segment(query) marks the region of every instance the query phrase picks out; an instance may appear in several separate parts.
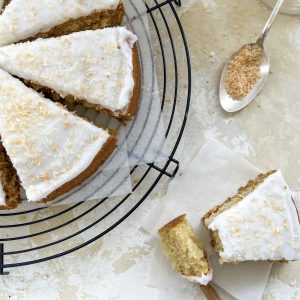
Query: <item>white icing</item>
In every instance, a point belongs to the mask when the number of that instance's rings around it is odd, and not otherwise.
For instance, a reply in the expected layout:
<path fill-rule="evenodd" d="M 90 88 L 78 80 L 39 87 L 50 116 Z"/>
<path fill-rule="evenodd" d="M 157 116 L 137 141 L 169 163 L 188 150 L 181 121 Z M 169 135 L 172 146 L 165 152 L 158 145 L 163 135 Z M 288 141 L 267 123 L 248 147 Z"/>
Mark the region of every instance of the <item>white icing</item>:
<path fill-rule="evenodd" d="M 89 15 L 95 11 L 99 11 L 117 8 L 118 4 L 122 2 L 121 0 L 25 0 L 12 0 L 7 6 L 0 18 L 0 46 L 6 45 L 12 43 L 37 35 L 38 33 L 47 31 L 56 26 L 64 23 L 70 20 Z"/>
<path fill-rule="evenodd" d="M 183 278 L 195 283 L 198 283 L 202 285 L 206 285 L 210 282 L 212 281 L 213 273 L 212 268 L 207 274 L 203 274 L 200 276 L 190 276 L 182 275 Z"/>
<path fill-rule="evenodd" d="M 10 73 L 17 76 L 40 84 L 49 87 L 59 93 L 63 97 L 67 95 L 71 95 L 78 99 L 82 99 L 94 104 L 98 104 L 112 111 L 123 111 L 127 107 L 132 95 L 134 84 L 133 74 L 132 51 L 133 45 L 138 38 L 124 27 L 115 27 L 101 30 L 80 32 L 57 38 L 45 39 L 40 39 L 35 41 L 22 44 L 10 45 L 0 49 L 0 66 Z"/>
<path fill-rule="evenodd" d="M 105 131 L 76 116 L 30 89 L 4 71 L 0 69 L 0 132 L 4 146 L 18 174 L 29 201 L 40 201 L 51 193 L 80 174 L 87 168 L 109 138 L 109 134 Z"/>
<path fill-rule="evenodd" d="M 2 205 L 6 205 L 5 192 L 4 193 L 3 187 L 0 181 L 0 206 Z"/>
<path fill-rule="evenodd" d="M 300 228 L 297 211 L 292 201 L 292 193 L 282 176 L 281 171 L 277 171 L 268 177 L 251 193 L 235 205 L 216 216 L 208 228 L 213 231 L 218 230 L 218 234 L 222 242 L 223 250 L 220 254 L 221 259 L 226 262 L 252 260 L 296 260 L 300 259 Z"/>

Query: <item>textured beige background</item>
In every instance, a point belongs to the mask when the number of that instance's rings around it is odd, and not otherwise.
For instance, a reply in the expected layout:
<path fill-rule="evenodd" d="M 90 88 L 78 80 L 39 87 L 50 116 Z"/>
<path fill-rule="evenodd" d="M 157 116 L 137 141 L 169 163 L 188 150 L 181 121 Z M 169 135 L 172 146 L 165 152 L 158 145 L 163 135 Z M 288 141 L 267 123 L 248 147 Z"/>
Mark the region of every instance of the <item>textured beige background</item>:
<path fill-rule="evenodd" d="M 271 59 L 271 75 L 263 92 L 248 108 L 237 114 L 226 114 L 219 107 L 217 93 L 217 84 L 222 65 L 227 57 L 242 44 L 255 40 L 270 12 L 258 0 L 182 0 L 183 6 L 179 11 L 180 16 L 188 38 L 193 69 L 193 94 L 189 121 L 181 151 L 185 155 L 178 155 L 184 167 L 207 140 L 214 137 L 261 169 L 280 168 L 294 190 L 300 191 L 300 116 L 300 17 L 280 15 L 269 37 L 266 47 Z M 10 276 L 0 278 L 0 299 L 167 299 L 201 299 L 200 292 L 196 286 L 185 284 L 171 292 L 159 291 L 146 286 L 146 274 L 150 264 L 151 247 L 147 242 L 148 237 L 146 233 L 137 229 L 165 192 L 167 185 L 166 179 L 142 207 L 122 226 L 92 245 L 63 258 L 43 264 L 11 270 Z M 265 294 L 265 299 L 300 299 L 299 262 L 288 264 L 275 264 Z M 171 28 L 175 36 L 179 38 L 175 23 Z M 42 242 L 36 239 L 35 244 Z"/>

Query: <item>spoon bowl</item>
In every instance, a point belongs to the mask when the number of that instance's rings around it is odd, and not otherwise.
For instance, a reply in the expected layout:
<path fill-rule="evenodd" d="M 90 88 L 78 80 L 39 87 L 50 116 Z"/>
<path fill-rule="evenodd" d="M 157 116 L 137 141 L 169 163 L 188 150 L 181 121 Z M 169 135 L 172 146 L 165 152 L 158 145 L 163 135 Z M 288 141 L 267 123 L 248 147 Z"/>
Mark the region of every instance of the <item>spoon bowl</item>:
<path fill-rule="evenodd" d="M 269 59 L 263 48 L 262 49 L 262 62 L 260 66 L 260 78 L 255 85 L 247 95 L 243 98 L 239 100 L 234 100 L 227 92 L 225 87 L 226 83 L 226 75 L 228 68 L 230 62 L 233 58 L 238 52 L 234 53 L 229 59 L 226 63 L 221 76 L 219 92 L 220 103 L 223 109 L 228 112 L 235 112 L 240 110 L 247 106 L 259 93 L 262 89 L 267 79 L 270 70 L 270 66 Z"/>
<path fill-rule="evenodd" d="M 240 110 L 247 106 L 259 93 L 262 89 L 267 79 L 269 73 L 270 67 L 269 59 L 264 49 L 264 42 L 268 34 L 281 7 L 285 0 L 277 0 L 276 4 L 264 28 L 262 33 L 255 43 L 250 45 L 258 45 L 262 50 L 262 62 L 260 66 L 260 78 L 255 85 L 249 92 L 245 97 L 239 100 L 234 100 L 227 92 L 225 87 L 226 85 L 226 77 L 229 64 L 232 59 L 238 52 L 234 53 L 232 57 L 228 60 L 224 67 L 220 81 L 219 91 L 219 95 L 220 103 L 223 109 L 228 112 L 235 112 Z"/>

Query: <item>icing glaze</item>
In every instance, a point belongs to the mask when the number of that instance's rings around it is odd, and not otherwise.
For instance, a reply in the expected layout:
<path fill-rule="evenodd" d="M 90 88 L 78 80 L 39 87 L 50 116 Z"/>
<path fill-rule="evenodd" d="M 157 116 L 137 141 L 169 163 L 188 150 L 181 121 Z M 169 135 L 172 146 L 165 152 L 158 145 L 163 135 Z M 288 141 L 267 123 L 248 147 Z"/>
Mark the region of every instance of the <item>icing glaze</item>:
<path fill-rule="evenodd" d="M 45 198 L 51 193 L 83 172 L 90 164 L 108 139 L 109 135 L 106 131 L 95 126 L 67 111 L 62 107 L 44 98 L 4 71 L 0 69 L 0 132 L 4 146 L 18 174 L 29 201 L 39 201 Z"/>
<path fill-rule="evenodd" d="M 37 0 L 11 0 L 0 17 L 0 46 L 1 46 L 17 42 L 36 35 L 41 32 L 45 32 L 58 25 L 65 23 L 71 19 L 75 19 L 89 15 L 95 11 L 114 9 L 123 1 L 121 0 Z"/>
<path fill-rule="evenodd" d="M 210 282 L 212 281 L 213 273 L 212 268 L 207 274 L 203 274 L 200 276 L 190 276 L 182 275 L 183 278 L 195 283 L 198 283 L 202 285 L 206 285 Z"/>
<path fill-rule="evenodd" d="M 252 260 L 296 260 L 300 259 L 300 228 L 297 211 L 292 201 L 293 194 L 287 185 L 280 171 L 276 171 L 265 179 L 263 183 L 259 184 L 253 192 L 248 195 L 242 200 L 225 211 L 216 216 L 208 227 L 210 230 L 217 231 L 222 243 L 223 249 L 219 254 L 221 259 L 225 262 Z"/>
<path fill-rule="evenodd" d="M 78 99 L 85 100 L 93 104 L 98 104 L 112 111 L 123 111 L 127 106 L 131 98 L 134 86 L 132 55 L 132 47 L 137 39 L 135 35 L 123 27 L 115 27 L 100 30 L 80 32 L 57 38 L 41 39 L 31 42 L 20 44 L 6 46 L 0 49 L 0 66 L 8 72 L 21 78 L 30 80 L 41 85 L 49 87 L 57 92 L 63 97 L 71 95 Z"/>

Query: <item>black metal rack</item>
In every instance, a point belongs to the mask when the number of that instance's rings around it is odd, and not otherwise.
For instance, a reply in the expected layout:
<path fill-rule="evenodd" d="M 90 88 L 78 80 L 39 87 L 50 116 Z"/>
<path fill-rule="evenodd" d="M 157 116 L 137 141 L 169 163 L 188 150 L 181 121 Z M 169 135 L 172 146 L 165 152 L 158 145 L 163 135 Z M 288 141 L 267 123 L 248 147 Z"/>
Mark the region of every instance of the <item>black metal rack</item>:
<path fill-rule="evenodd" d="M 161 109 L 166 127 L 165 137 L 167 142 L 171 144 L 169 157 L 166 162 L 133 167 L 130 172 L 133 184 L 133 193 L 122 197 L 108 198 L 92 201 L 84 201 L 71 205 L 59 207 L 44 206 L 20 212 L 6 212 L 0 213 L 0 274 L 7 274 L 6 269 L 44 262 L 69 254 L 90 244 L 107 234 L 132 214 L 145 200 L 164 177 L 174 178 L 179 168 L 179 163 L 174 157 L 182 137 L 187 120 L 190 103 L 191 91 L 191 68 L 188 47 L 184 31 L 176 11 L 177 6 L 181 6 L 181 0 L 168 0 L 164 1 L 152 0 L 145 3 L 151 30 L 151 34 L 159 46 L 155 55 L 156 65 L 161 66 L 157 70 L 161 79 L 159 86 L 161 97 Z M 172 29 L 169 23 L 172 17 Z M 178 102 L 182 103 L 179 109 Z"/>

